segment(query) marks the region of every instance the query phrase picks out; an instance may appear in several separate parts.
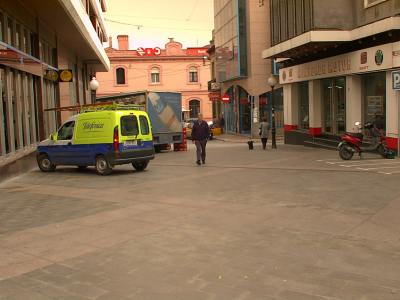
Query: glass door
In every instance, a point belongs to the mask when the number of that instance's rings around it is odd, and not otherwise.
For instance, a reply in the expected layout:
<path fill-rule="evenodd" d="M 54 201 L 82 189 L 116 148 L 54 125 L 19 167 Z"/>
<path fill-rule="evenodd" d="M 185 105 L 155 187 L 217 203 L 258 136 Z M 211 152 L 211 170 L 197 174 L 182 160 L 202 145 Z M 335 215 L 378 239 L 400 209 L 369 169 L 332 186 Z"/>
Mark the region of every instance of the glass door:
<path fill-rule="evenodd" d="M 346 129 L 346 107 L 345 102 L 346 104 L 345 87 L 345 77 L 335 78 L 334 80 L 333 99 L 335 107 L 335 119 L 334 117 L 335 123 L 335 134 L 339 135 L 345 133 Z"/>
<path fill-rule="evenodd" d="M 338 77 L 340 78 L 326 79 L 322 80 L 322 109 L 323 131 L 328 134 L 337 135 L 344 133 L 346 129 L 345 102 L 345 77 Z"/>
<path fill-rule="evenodd" d="M 331 79 L 324 79 L 326 80 L 322 80 L 322 112 L 323 116 L 322 120 L 323 122 L 323 126 L 322 130 L 326 133 L 330 134 L 334 134 L 333 130 L 332 117 L 332 95 L 333 83 Z"/>

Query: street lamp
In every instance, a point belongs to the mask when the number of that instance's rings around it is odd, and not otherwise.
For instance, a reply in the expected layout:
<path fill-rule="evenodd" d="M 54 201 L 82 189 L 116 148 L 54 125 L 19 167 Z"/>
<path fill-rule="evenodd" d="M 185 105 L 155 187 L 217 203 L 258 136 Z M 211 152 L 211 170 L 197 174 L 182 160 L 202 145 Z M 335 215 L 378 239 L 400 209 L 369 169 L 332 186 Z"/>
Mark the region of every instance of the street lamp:
<path fill-rule="evenodd" d="M 89 83 L 89 87 L 91 91 L 92 101 L 93 104 L 95 104 L 96 100 L 96 90 L 98 89 L 99 85 L 99 83 L 95 76 L 93 76 L 92 75 L 91 80 Z"/>
<path fill-rule="evenodd" d="M 268 79 L 267 81 L 269 86 L 271 87 L 271 98 L 272 116 L 272 148 L 275 149 L 277 148 L 276 143 L 276 129 L 275 118 L 274 99 L 274 88 L 277 83 L 277 81 L 275 76 L 271 75 Z"/>

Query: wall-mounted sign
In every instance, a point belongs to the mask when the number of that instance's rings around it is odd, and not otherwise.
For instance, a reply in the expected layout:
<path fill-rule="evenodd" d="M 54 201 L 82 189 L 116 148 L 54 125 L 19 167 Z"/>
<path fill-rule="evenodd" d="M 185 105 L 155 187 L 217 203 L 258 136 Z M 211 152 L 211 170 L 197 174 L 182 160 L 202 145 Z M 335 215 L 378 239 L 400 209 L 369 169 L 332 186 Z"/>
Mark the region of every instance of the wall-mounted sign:
<path fill-rule="evenodd" d="M 247 98 L 244 98 L 240 99 L 240 104 L 244 105 L 248 105 L 249 103 L 249 99 Z"/>
<path fill-rule="evenodd" d="M 393 71 L 392 74 L 392 88 L 395 90 L 400 90 L 400 71 Z"/>
<path fill-rule="evenodd" d="M 375 54 L 375 61 L 378 66 L 380 66 L 382 64 L 384 57 L 383 51 L 381 50 L 377 50 Z"/>
<path fill-rule="evenodd" d="M 367 114 L 370 116 L 375 116 L 376 114 L 381 115 L 385 114 L 384 113 L 384 105 L 383 100 L 384 102 L 383 96 L 368 96 L 367 99 Z"/>
<path fill-rule="evenodd" d="M 360 56 L 360 64 L 366 64 L 368 61 L 368 53 L 365 51 L 361 53 Z"/>
<path fill-rule="evenodd" d="M 209 95 L 209 100 L 212 101 L 220 101 L 221 99 L 221 95 L 219 91 L 212 91 L 214 92 L 210 92 Z"/>
<path fill-rule="evenodd" d="M 59 80 L 59 74 L 56 70 L 50 69 L 46 69 L 44 72 L 43 78 L 49 80 L 56 82 Z"/>
<path fill-rule="evenodd" d="M 137 54 L 138 52 L 139 56 L 157 56 L 161 55 L 161 48 L 157 47 L 153 48 L 144 48 L 140 47 L 137 50 Z"/>
<path fill-rule="evenodd" d="M 71 69 L 66 69 L 62 70 L 59 70 L 59 81 L 62 82 L 72 82 L 73 78 L 73 74 Z"/>

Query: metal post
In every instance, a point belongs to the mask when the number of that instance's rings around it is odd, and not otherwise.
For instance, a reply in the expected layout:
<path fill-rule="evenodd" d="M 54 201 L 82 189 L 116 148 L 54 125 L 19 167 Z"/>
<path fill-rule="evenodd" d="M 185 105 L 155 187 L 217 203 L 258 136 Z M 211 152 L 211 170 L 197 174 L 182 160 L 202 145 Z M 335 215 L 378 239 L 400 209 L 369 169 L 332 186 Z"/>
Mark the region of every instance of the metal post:
<path fill-rule="evenodd" d="M 277 148 L 276 143 L 276 130 L 275 117 L 274 100 L 274 87 L 272 84 L 271 89 L 271 96 L 272 114 L 272 149 L 276 149 Z"/>
<path fill-rule="evenodd" d="M 253 119 L 254 105 L 253 96 L 249 95 L 248 94 L 248 99 L 250 107 L 250 119 L 251 123 L 250 136 L 250 140 L 254 139 L 253 138 Z"/>
<path fill-rule="evenodd" d="M 400 157 L 400 99 L 399 95 L 400 93 L 397 89 L 396 94 L 396 96 L 398 112 L 397 116 L 398 120 L 397 121 L 398 125 L 397 142 L 397 154 L 399 159 Z"/>
<path fill-rule="evenodd" d="M 91 102 L 92 104 L 96 104 L 96 91 L 93 91 L 92 89 L 91 94 Z"/>

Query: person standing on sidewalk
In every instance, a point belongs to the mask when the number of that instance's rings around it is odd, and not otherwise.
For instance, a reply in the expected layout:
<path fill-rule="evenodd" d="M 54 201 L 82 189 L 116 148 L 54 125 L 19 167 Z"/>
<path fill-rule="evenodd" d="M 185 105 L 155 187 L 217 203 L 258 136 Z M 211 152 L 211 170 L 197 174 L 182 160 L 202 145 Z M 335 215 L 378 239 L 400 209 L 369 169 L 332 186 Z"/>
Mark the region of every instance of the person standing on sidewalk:
<path fill-rule="evenodd" d="M 224 115 L 222 113 L 220 119 L 221 134 L 222 134 L 224 133 L 225 123 Z"/>
<path fill-rule="evenodd" d="M 196 153 L 197 157 L 196 164 L 201 165 L 200 159 L 204 165 L 205 164 L 207 139 L 208 139 L 210 134 L 210 130 L 208 124 L 203 120 L 203 116 L 204 115 L 200 114 L 198 116 L 198 120 L 195 122 L 193 126 L 191 135 L 194 143 L 195 143 L 196 147 Z"/>
<path fill-rule="evenodd" d="M 269 132 L 269 128 L 270 126 L 268 122 L 267 121 L 266 117 L 264 117 L 263 116 L 262 121 L 259 125 L 259 134 L 261 139 L 263 150 L 266 150 L 266 148 Z"/>

